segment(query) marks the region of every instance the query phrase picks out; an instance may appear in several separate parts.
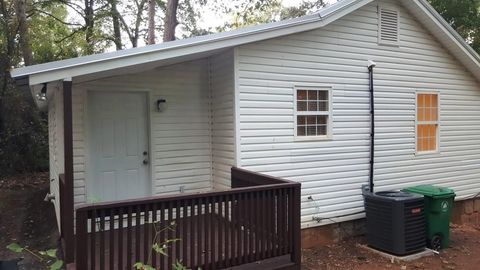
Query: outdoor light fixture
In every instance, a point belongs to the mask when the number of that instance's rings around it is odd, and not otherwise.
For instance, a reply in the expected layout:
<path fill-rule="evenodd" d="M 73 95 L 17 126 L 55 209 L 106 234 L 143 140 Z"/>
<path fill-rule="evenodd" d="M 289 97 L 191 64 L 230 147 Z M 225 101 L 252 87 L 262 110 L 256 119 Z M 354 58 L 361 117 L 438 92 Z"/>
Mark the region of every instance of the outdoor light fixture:
<path fill-rule="evenodd" d="M 157 106 L 157 110 L 158 112 L 162 112 L 166 110 L 166 100 L 163 98 L 159 99 L 158 99 L 156 104 Z"/>
<path fill-rule="evenodd" d="M 40 92 L 41 93 L 37 93 L 36 97 L 39 101 L 43 101 L 43 102 L 47 100 L 47 85 L 48 84 L 44 83 L 42 88 Z"/>

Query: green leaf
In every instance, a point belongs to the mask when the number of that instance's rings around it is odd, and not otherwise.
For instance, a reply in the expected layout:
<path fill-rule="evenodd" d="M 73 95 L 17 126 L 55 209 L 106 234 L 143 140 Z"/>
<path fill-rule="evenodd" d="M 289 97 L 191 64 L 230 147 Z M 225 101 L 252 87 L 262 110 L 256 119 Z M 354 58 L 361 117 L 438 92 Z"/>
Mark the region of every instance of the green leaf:
<path fill-rule="evenodd" d="M 166 252 L 167 246 L 165 245 L 162 247 L 161 248 L 158 244 L 154 244 L 152 247 L 152 248 L 155 252 L 168 257 L 167 253 Z"/>
<path fill-rule="evenodd" d="M 56 253 L 57 253 L 57 249 L 49 249 L 51 250 L 47 250 L 45 253 L 45 255 L 50 257 L 53 258 L 57 258 Z"/>
<path fill-rule="evenodd" d="M 153 250 L 158 253 L 161 248 L 156 242 L 152 247 Z"/>
<path fill-rule="evenodd" d="M 133 267 L 138 270 L 156 270 L 155 268 L 149 265 L 146 265 L 140 262 L 138 262 L 134 264 Z"/>
<path fill-rule="evenodd" d="M 56 261 L 51 265 L 49 267 L 50 270 L 59 270 L 61 269 L 63 265 L 63 261 L 62 260 L 58 260 Z"/>
<path fill-rule="evenodd" d="M 143 263 L 139 262 L 136 263 L 132 266 L 136 269 L 143 269 L 143 265 L 144 267 Z"/>
<path fill-rule="evenodd" d="M 24 248 L 15 243 L 10 243 L 12 244 L 9 244 L 6 248 L 11 251 L 16 253 L 20 253 L 24 251 Z"/>
<path fill-rule="evenodd" d="M 174 264 L 172 264 L 173 269 L 176 270 L 187 270 L 187 268 L 183 265 L 181 261 L 177 260 Z M 200 268 L 199 268 L 200 270 L 202 269 Z"/>

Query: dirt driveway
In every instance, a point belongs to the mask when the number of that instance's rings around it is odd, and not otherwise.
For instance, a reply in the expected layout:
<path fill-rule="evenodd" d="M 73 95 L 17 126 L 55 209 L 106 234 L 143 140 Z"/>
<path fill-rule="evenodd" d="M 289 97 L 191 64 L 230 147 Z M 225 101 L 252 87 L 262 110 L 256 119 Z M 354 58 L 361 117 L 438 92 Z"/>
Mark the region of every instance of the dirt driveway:
<path fill-rule="evenodd" d="M 49 189 L 49 182 L 48 173 L 39 173 L 41 174 L 28 175 L 5 179 L 0 179 L 0 260 L 6 260 L 21 257 L 25 257 L 21 264 L 23 269 L 33 270 L 46 268 L 37 262 L 31 255 L 26 254 L 15 254 L 5 248 L 9 243 L 17 243 L 24 246 L 27 246 L 35 250 L 44 250 L 56 248 L 58 237 L 54 211 L 52 204 L 43 200 Z"/>
<path fill-rule="evenodd" d="M 331 246 L 303 251 L 303 270 L 342 270 L 346 269 L 365 270 L 396 269 L 401 270 L 415 269 L 450 270 L 456 269 L 461 270 L 476 270 L 480 269 L 480 228 L 476 228 L 468 226 L 457 226 L 453 225 L 451 229 L 451 246 L 448 250 L 441 251 L 440 255 L 424 258 L 413 262 L 405 263 L 391 263 L 389 260 L 358 246 L 365 244 L 365 239 L 362 237 L 349 240 Z"/>

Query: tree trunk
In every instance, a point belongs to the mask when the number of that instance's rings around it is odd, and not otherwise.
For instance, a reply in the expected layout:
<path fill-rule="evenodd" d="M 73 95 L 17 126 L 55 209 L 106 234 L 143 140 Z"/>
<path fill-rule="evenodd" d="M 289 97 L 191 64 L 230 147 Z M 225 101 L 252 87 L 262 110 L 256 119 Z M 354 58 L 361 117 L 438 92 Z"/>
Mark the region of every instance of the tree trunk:
<path fill-rule="evenodd" d="M 94 0 L 86 0 L 84 1 L 85 5 L 85 11 L 84 9 L 85 17 L 85 40 L 87 44 L 86 53 L 87 54 L 93 54 L 94 52 L 94 45 L 95 47 L 93 35 L 94 37 Z"/>
<path fill-rule="evenodd" d="M 18 23 L 20 49 L 21 49 L 25 65 L 28 66 L 33 64 L 33 55 L 30 43 L 26 13 L 26 0 L 15 0 L 15 6 Z"/>
<path fill-rule="evenodd" d="M 5 42 L 2 45 L 0 56 L 0 80 L 1 84 L 0 95 L 0 138 L 3 138 L 3 133 L 5 130 L 5 120 L 6 114 L 4 110 L 4 106 L 6 93 L 8 89 L 11 78 L 9 70 L 12 64 L 12 60 L 14 56 L 15 39 L 16 33 L 12 28 L 12 26 L 9 22 L 12 20 L 11 13 L 6 5 L 5 1 L 1 0 L 0 3 L 0 21 L 2 24 L 2 31 L 0 31 L 0 39 Z"/>
<path fill-rule="evenodd" d="M 178 0 L 168 0 L 167 4 L 164 27 L 164 33 L 163 40 L 164 42 L 171 41 L 175 40 L 175 31 L 176 27 L 178 24 L 177 18 Z"/>
<path fill-rule="evenodd" d="M 110 12 L 111 10 L 112 21 L 114 33 L 114 41 L 116 48 L 116 50 L 121 50 L 123 49 L 121 36 L 120 19 L 120 15 L 117 8 L 117 0 L 111 0 L 110 2 L 111 8 Z"/>
<path fill-rule="evenodd" d="M 155 4 L 155 0 L 149 0 L 148 7 L 148 44 L 151 45 L 151 44 L 155 44 L 155 10 L 156 6 Z"/>
<path fill-rule="evenodd" d="M 137 11 L 135 23 L 135 26 L 131 40 L 132 46 L 133 47 L 137 47 L 138 43 L 138 40 L 140 36 L 140 28 L 142 21 L 143 23 L 143 19 L 142 17 L 145 5 L 147 0 L 141 0 L 140 2 L 136 1 L 135 1 L 137 4 Z"/>

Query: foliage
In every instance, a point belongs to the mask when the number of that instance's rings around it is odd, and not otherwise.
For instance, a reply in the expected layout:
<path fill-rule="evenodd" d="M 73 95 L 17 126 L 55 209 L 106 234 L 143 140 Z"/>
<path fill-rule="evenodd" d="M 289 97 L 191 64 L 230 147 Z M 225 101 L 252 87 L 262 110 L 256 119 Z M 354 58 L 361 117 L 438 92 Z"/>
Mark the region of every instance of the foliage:
<path fill-rule="evenodd" d="M 9 72 L 12 66 L 18 66 L 22 64 L 22 58 L 19 51 L 18 36 L 18 21 L 15 13 L 13 1 L 1 0 L 0 6 L 0 133 L 0 176 L 35 171 L 44 171 L 48 169 L 48 138 L 47 115 L 38 111 L 29 91 L 16 88 Z M 60 39 L 71 34 L 72 30 L 62 20 L 66 19 L 67 14 L 65 6 L 57 4 L 35 1 L 27 1 L 27 9 L 29 24 L 29 32 L 33 54 L 34 62 L 40 63 L 69 58 L 77 56 L 78 40 Z"/>
<path fill-rule="evenodd" d="M 78 36 L 73 35 L 73 30 L 65 23 L 68 13 L 66 7 L 60 3 L 36 2 L 30 8 L 30 30 L 32 51 L 34 52 L 34 63 L 42 63 L 71 58 L 79 56 L 82 48 L 86 46 L 85 42 Z"/>
<path fill-rule="evenodd" d="M 432 5 L 453 28 L 480 54 L 480 0 L 458 0 L 454 1 L 448 0 L 428 0 Z"/>
<path fill-rule="evenodd" d="M 281 0 L 234 0 L 235 3 L 233 8 L 223 8 L 229 13 L 233 14 L 231 22 L 226 23 L 224 26 L 216 30 L 223 31 L 254 25 L 299 17 L 315 11 L 324 6 L 324 1 L 320 0 L 308 1 L 304 0 L 299 6 L 287 7 L 289 8 L 284 7 Z"/>
<path fill-rule="evenodd" d="M 46 114 L 40 113 L 34 104 L 29 92 L 18 90 L 8 83 L 2 94 L 0 111 L 4 123 L 0 133 L 0 162 L 0 174 L 4 175 L 34 171 L 44 171 L 48 169 L 48 135 Z"/>
<path fill-rule="evenodd" d="M 175 262 L 172 266 L 173 266 L 173 270 L 187 270 L 187 268 L 179 261 Z"/>
<path fill-rule="evenodd" d="M 151 264 L 152 256 L 154 253 L 159 254 L 162 256 L 168 256 L 167 251 L 171 244 L 181 240 L 179 239 L 168 239 L 162 242 L 158 242 L 158 238 L 160 234 L 166 231 L 174 231 L 176 226 L 176 222 L 172 222 L 167 226 L 162 229 L 159 222 L 153 222 L 152 225 L 155 231 L 155 232 L 151 246 L 151 252 L 150 252 L 146 263 L 141 262 L 137 262 L 133 265 L 134 269 L 141 270 L 157 270 Z M 183 265 L 181 261 L 177 260 L 172 266 L 174 270 L 187 270 L 187 268 Z"/>
<path fill-rule="evenodd" d="M 64 264 L 62 260 L 58 259 L 57 255 L 57 251 L 56 249 L 52 249 L 44 251 L 35 251 L 31 250 L 27 247 L 23 247 L 19 245 L 16 243 L 12 243 L 7 246 L 7 249 L 13 252 L 17 253 L 21 253 L 25 252 L 30 254 L 35 257 L 38 261 L 44 265 L 45 265 L 46 269 L 53 270 L 61 270 Z"/>
<path fill-rule="evenodd" d="M 234 0 L 230 5 L 233 3 L 233 8 L 225 7 L 223 9 L 232 15 L 232 19 L 223 26 L 217 29 L 217 31 L 226 31 L 234 29 L 258 24 L 271 22 L 279 20 L 282 7 L 281 0 L 252 0 L 246 1 L 238 0 Z"/>
<path fill-rule="evenodd" d="M 299 6 L 294 6 L 282 9 L 281 12 L 280 16 L 282 20 L 287 19 L 294 18 L 306 15 L 309 13 L 314 12 L 325 6 L 324 0 L 315 0 L 311 2 L 307 1 L 303 1 Z"/>
<path fill-rule="evenodd" d="M 204 35 L 212 33 L 206 29 L 204 29 L 198 25 L 199 18 L 201 17 L 201 14 L 198 12 L 197 5 L 202 6 L 206 5 L 208 3 L 207 0 L 181 0 L 179 3 L 179 10 L 178 12 L 179 22 L 182 32 L 182 38 L 186 38 L 194 36 L 199 36 Z"/>

